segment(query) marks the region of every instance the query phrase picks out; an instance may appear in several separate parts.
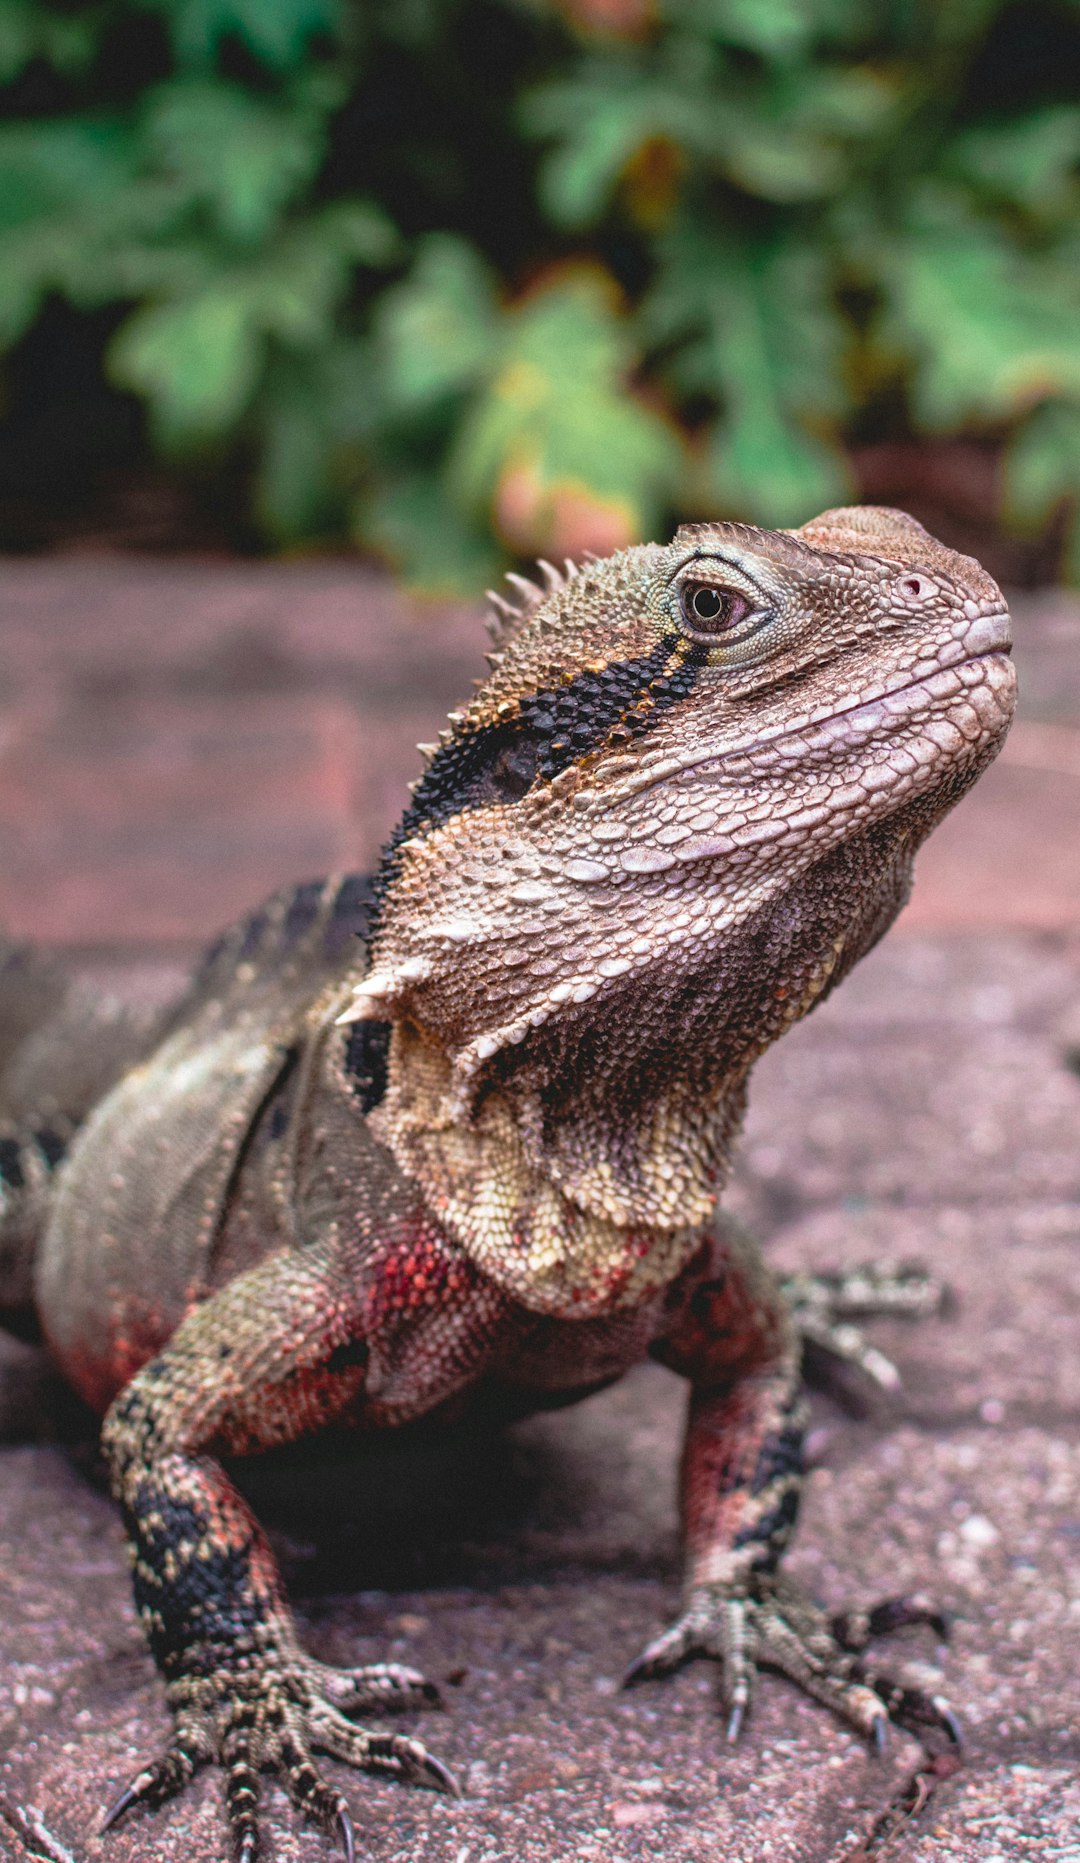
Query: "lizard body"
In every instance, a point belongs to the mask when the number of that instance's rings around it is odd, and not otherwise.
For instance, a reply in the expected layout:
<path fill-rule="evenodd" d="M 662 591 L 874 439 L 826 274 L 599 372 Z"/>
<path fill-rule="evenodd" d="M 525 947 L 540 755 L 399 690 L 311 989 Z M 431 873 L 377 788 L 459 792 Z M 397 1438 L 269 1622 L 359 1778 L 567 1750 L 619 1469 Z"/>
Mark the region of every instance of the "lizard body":
<path fill-rule="evenodd" d="M 298 1438 L 332 1421 L 384 1428 L 495 1391 L 518 1411 L 584 1395 L 650 1353 L 691 1381 L 682 1481 L 686 1574 L 682 1615 L 646 1652 L 634 1673 L 661 1674 L 695 1652 L 720 1659 L 733 1737 L 758 1663 L 771 1665 L 876 1738 L 889 1718 L 922 1733 L 953 1725 L 945 1707 L 867 1664 L 860 1647 L 882 1616 L 843 1636 L 777 1570 L 798 1509 L 803 1428 L 796 1323 L 751 1245 L 716 1213 L 755 1058 L 830 990 L 888 927 L 906 897 L 915 849 L 1000 747 L 1015 699 L 1005 602 L 991 578 L 898 512 L 853 507 L 786 534 L 715 523 L 526 585 L 519 610 L 504 604 L 491 673 L 436 747 L 372 887 L 352 876 L 293 888 L 225 937 L 125 1071 L 106 1053 L 97 1095 L 66 1111 L 67 1157 L 26 1163 L 42 1121 L 27 1084 L 64 1070 L 64 1013 L 16 1046 L 8 1072 L 7 1287 L 24 1288 L 33 1254 L 37 1311 L 52 1353 L 84 1397 L 105 1414 L 103 1441 L 132 1549 L 136 1605 L 166 1686 L 176 1732 L 112 1809 L 165 1799 L 207 1761 L 223 1764 L 235 1857 L 254 1863 L 258 1771 L 276 1771 L 296 1805 L 353 1849 L 348 1807 L 316 1767 L 316 1751 L 377 1771 L 447 1786 L 447 1773 L 414 1738 L 364 1730 L 354 1714 L 424 1701 L 423 1678 L 391 1664 L 335 1672 L 303 1654 L 265 1536 L 216 1458 Z"/>

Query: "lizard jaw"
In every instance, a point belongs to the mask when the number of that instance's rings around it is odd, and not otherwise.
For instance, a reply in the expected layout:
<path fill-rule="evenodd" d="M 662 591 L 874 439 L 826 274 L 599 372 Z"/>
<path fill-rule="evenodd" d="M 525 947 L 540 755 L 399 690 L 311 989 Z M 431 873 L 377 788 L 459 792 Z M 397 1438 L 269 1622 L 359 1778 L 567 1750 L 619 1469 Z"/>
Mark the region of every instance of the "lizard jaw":
<path fill-rule="evenodd" d="M 864 693 L 849 704 L 827 714 L 763 734 L 749 742 L 719 746 L 704 752 L 698 749 L 684 760 L 670 754 L 639 767 L 606 799 L 608 803 L 644 796 L 679 774 L 688 775 L 761 752 L 770 753 L 810 731 L 842 730 L 842 720 L 854 719 L 907 694 L 932 695 L 931 681 L 967 665 L 984 665 L 989 686 L 999 688 L 994 696 L 1008 697 L 1005 688 L 1016 685 L 1011 660 L 1011 632 L 1009 612 L 1003 610 L 974 624 L 964 642 L 985 640 L 986 644 L 971 645 L 968 652 L 959 651 L 920 671 L 917 676 Z M 577 806 L 585 810 L 588 805 L 583 799 Z"/>

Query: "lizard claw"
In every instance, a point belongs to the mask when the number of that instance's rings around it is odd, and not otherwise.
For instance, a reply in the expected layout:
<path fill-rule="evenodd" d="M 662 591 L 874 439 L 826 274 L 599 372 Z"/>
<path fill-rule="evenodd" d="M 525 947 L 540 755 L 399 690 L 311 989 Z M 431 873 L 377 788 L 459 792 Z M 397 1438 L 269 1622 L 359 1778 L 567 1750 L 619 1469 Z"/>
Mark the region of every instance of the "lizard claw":
<path fill-rule="evenodd" d="M 459 1798 L 463 1796 L 462 1789 L 453 1773 L 445 1764 L 429 1753 L 425 1753 L 422 1761 L 417 1763 L 415 1777 L 446 1793 L 450 1797 Z"/>
<path fill-rule="evenodd" d="M 337 1824 L 346 1863 L 355 1863 L 355 1833 L 351 1816 L 347 1808 L 343 1806 L 338 1811 Z"/>
<path fill-rule="evenodd" d="M 118 1823 L 128 1809 L 138 1802 L 141 1793 L 134 1788 L 140 1783 L 137 1779 L 133 1785 L 129 1785 L 115 1798 L 107 1809 L 100 1827 L 100 1834 L 104 1835 Z"/>
<path fill-rule="evenodd" d="M 330 1696 L 349 1710 L 365 1699 L 385 1709 L 429 1700 L 438 1693 L 415 1672 L 395 1665 L 373 1665 L 364 1670 L 336 1671 L 303 1657 L 294 1669 L 283 1674 L 272 1670 L 240 1677 L 223 1668 L 214 1675 L 216 1701 L 193 1703 L 190 1683 L 183 1677 L 174 1688 L 174 1712 L 183 1713 L 183 1730 L 161 1756 L 143 1768 L 109 1807 L 101 1829 L 110 1830 L 136 1803 L 159 1804 L 184 1788 L 198 1767 L 215 1758 L 229 1772 L 226 1794 L 234 1863 L 257 1863 L 261 1845 L 255 1805 L 259 1772 L 275 1773 L 295 1807 L 317 1827 L 336 1834 L 345 1863 L 356 1863 L 355 1827 L 344 1799 L 322 1778 L 314 1757 L 318 1752 L 361 1769 L 460 1796 L 460 1788 L 452 1772 L 419 1741 L 407 1735 L 369 1731 L 355 1724 Z"/>
<path fill-rule="evenodd" d="M 183 1746 L 177 1743 L 170 1746 L 161 1757 L 143 1768 L 107 1808 L 101 1827 L 102 1836 L 112 1829 L 134 1805 L 146 1802 L 159 1805 L 183 1789 L 194 1773 L 198 1763 Z"/>
<path fill-rule="evenodd" d="M 646 1648 L 625 1671 L 621 1682 L 624 1688 L 631 1687 L 642 1681 L 654 1679 L 675 1672 L 699 1647 L 695 1640 L 694 1631 L 698 1627 L 696 1621 L 687 1616 L 652 1640 Z"/>

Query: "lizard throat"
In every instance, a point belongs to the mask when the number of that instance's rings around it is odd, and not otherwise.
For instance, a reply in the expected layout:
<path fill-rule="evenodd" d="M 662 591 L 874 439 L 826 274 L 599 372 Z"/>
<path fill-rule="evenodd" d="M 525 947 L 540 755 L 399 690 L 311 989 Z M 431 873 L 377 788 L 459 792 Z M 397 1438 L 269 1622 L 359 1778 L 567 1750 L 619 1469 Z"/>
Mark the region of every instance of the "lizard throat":
<path fill-rule="evenodd" d="M 622 989 L 536 1031 L 534 1040 L 499 1055 L 463 1100 L 452 1053 L 408 1014 L 392 1027 L 386 1093 L 369 1117 L 371 1128 L 467 1255 L 527 1308 L 581 1318 L 636 1304 L 669 1282 L 697 1247 L 724 1188 L 745 1105 L 747 1077 L 754 1060 L 784 1029 L 803 1016 L 887 926 L 906 894 L 909 857 L 898 843 L 894 882 L 861 915 L 851 916 L 846 848 L 805 901 L 776 900 L 715 954 L 697 976 L 675 973 L 623 982 Z"/>
<path fill-rule="evenodd" d="M 695 1252 L 715 1206 L 744 1106 L 745 1080 L 730 1083 L 708 1122 L 707 1145 L 697 1155 L 679 1145 L 682 1120 L 669 1103 L 653 1108 L 638 1130 L 604 1131 L 594 1116 L 550 1126 L 540 1094 L 491 1090 L 465 1119 L 456 1106 L 450 1061 L 420 1030 L 406 1022 L 393 1028 L 387 1094 L 368 1122 L 405 1174 L 422 1188 L 428 1205 L 471 1260 L 524 1307 L 563 1318 L 587 1318 L 635 1306 L 670 1282 Z"/>

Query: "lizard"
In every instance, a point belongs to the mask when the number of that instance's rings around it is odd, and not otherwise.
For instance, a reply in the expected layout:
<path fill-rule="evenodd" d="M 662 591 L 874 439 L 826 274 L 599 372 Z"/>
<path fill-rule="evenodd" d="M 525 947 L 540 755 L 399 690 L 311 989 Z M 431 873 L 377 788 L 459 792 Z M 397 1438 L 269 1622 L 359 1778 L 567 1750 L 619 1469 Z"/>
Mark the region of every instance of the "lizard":
<path fill-rule="evenodd" d="M 135 1029 L 52 980 L 35 995 L 18 952 L 0 976 L 0 1001 L 22 1004 L 0 1074 L 8 1121 L 1 1142 L 0 1298 L 10 1319 L 32 1303 L 49 1350 L 78 1393 L 103 1416 L 102 1447 L 130 1546 L 136 1611 L 164 1683 L 174 1731 L 112 1804 L 105 1824 L 178 1795 L 202 1765 L 221 1766 L 235 1863 L 258 1858 L 260 1774 L 276 1775 L 297 1809 L 355 1855 L 350 1807 L 315 1756 L 450 1791 L 453 1775 L 412 1735 L 369 1728 L 360 1717 L 435 1699 L 421 1674 L 392 1662 L 335 1670 L 304 1653 L 267 1537 L 220 1461 L 297 1439 L 333 1422 L 371 1431 L 459 1413 L 494 1392 L 518 1414 L 592 1393 L 649 1355 L 687 1379 L 691 1394 L 680 1478 L 685 1575 L 677 1620 L 650 1641 L 629 1678 L 658 1678 L 700 1654 L 718 1663 L 728 1739 L 739 1734 L 759 1667 L 778 1671 L 878 1744 L 891 1722 L 927 1739 L 960 1737 L 949 1705 L 875 1662 L 869 1639 L 901 1622 L 937 1621 L 929 1607 L 903 1600 L 831 1619 L 783 1573 L 804 1477 L 799 1313 L 820 1345 L 845 1312 L 842 1279 L 787 1302 L 754 1245 L 719 1208 L 755 1059 L 837 985 L 889 927 L 909 894 L 915 850 L 1000 749 L 1015 700 L 1008 611 L 992 577 L 897 510 L 848 506 L 784 532 L 726 520 L 682 526 L 673 539 L 511 579 L 515 599 L 496 596 L 489 672 L 434 745 L 373 881 L 351 875 L 286 889 L 225 935 L 154 1027 Z"/>

